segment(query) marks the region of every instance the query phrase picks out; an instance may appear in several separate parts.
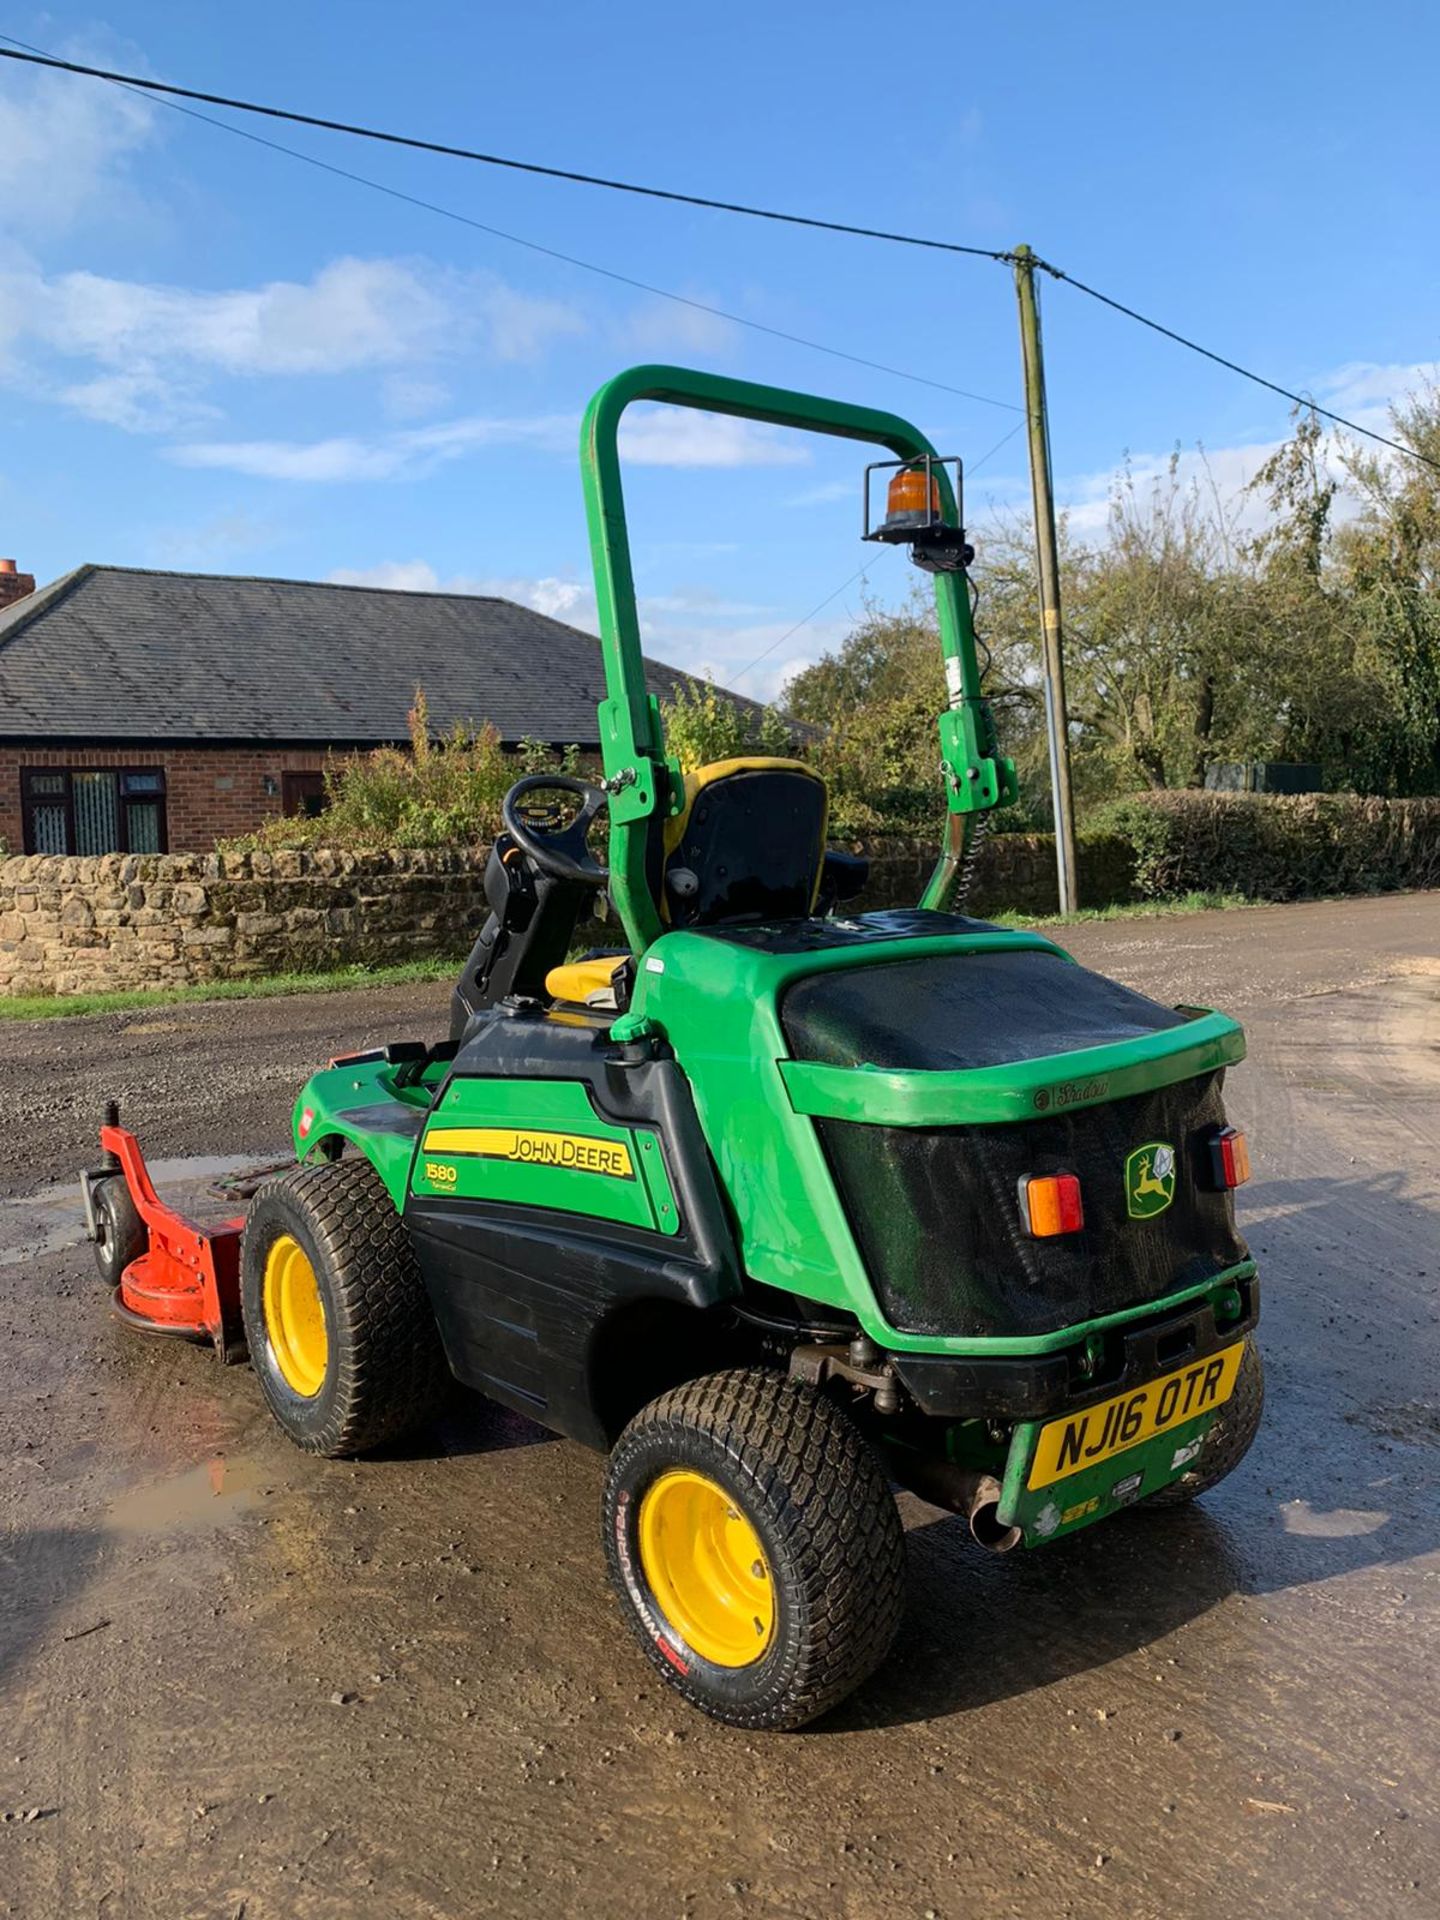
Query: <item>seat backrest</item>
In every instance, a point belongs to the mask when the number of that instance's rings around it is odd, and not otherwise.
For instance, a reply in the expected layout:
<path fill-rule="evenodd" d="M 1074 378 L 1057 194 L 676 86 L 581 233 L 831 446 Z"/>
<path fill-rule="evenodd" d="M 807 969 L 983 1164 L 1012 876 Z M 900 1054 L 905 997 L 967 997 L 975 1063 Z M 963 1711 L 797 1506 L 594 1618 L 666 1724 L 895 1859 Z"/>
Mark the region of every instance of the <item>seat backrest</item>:
<path fill-rule="evenodd" d="M 665 823 L 662 915 L 673 927 L 714 924 L 724 921 L 800 918 L 812 912 L 818 895 L 826 845 L 828 794 L 823 779 L 801 761 L 754 756 L 712 763 L 686 774 L 684 811 Z"/>

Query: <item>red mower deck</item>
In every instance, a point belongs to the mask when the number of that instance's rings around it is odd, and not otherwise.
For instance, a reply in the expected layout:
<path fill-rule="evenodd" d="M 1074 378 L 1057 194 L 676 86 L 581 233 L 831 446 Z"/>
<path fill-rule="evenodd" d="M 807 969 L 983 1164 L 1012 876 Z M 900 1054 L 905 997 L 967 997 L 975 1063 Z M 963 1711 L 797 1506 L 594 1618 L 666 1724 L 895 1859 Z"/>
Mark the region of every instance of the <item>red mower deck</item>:
<path fill-rule="evenodd" d="M 156 1193 L 136 1136 L 117 1123 L 107 1121 L 99 1135 L 108 1164 L 87 1173 L 82 1180 L 92 1232 L 91 1183 L 120 1174 L 149 1237 L 146 1251 L 127 1265 L 112 1299 L 117 1316 L 134 1330 L 212 1342 L 224 1360 L 244 1358 L 245 1348 L 239 1297 L 239 1255 L 244 1213 L 204 1226 L 164 1203 Z"/>

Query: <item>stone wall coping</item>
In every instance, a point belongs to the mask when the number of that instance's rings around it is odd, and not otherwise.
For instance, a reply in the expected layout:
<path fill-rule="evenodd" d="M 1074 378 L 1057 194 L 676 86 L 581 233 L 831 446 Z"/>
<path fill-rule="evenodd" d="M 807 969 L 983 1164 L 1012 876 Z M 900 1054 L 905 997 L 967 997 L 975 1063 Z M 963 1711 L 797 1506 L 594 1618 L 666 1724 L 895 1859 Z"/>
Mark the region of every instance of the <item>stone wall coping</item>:
<path fill-rule="evenodd" d="M 314 848 L 227 852 L 89 856 L 37 854 L 0 855 L 0 885 L 44 883 L 72 887 L 149 881 L 165 883 L 287 877 L 421 873 L 468 873 L 484 866 L 489 844 L 463 848 Z"/>

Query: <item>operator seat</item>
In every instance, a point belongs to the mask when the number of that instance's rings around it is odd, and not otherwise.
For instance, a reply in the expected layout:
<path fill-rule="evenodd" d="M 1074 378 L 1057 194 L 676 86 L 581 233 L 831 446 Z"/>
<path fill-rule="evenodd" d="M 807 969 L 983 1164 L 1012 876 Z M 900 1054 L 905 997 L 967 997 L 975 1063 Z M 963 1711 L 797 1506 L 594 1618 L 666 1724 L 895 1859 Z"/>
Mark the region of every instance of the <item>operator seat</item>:
<path fill-rule="evenodd" d="M 686 774 L 683 810 L 665 823 L 661 917 L 674 927 L 714 925 L 730 921 L 804 918 L 813 911 L 818 897 L 826 852 L 828 793 L 823 778 L 803 762 L 782 758 L 742 757 L 711 763 Z"/>
<path fill-rule="evenodd" d="M 739 757 L 708 764 L 685 775 L 683 809 L 664 823 L 658 878 L 661 921 L 676 929 L 736 922 L 803 918 L 815 910 L 825 866 L 828 795 L 824 780 L 803 762 L 781 758 Z M 549 969 L 545 988 L 557 1001 L 607 1010 L 616 1004 L 613 977 L 628 956 L 620 953 L 595 956 Z"/>

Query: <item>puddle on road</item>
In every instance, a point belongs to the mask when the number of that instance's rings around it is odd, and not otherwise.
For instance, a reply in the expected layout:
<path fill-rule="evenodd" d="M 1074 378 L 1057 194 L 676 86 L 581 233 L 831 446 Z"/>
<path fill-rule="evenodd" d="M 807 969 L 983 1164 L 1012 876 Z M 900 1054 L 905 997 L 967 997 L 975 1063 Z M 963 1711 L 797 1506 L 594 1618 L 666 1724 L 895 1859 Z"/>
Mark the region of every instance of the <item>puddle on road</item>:
<path fill-rule="evenodd" d="M 259 1496 L 252 1469 L 217 1455 L 201 1465 L 161 1480 L 131 1489 L 115 1500 L 107 1511 L 106 1524 L 113 1533 L 167 1533 L 222 1526 L 240 1517 L 257 1503 Z"/>
<path fill-rule="evenodd" d="M 1363 1537 L 1377 1532 L 1387 1525 L 1391 1517 L 1388 1512 L 1338 1508 L 1331 1510 L 1318 1509 L 1302 1498 L 1284 1504 L 1281 1509 L 1282 1526 L 1288 1534 L 1317 1539 L 1341 1539 Z"/>
<path fill-rule="evenodd" d="M 0 1201 L 0 1268 L 20 1265 L 41 1256 L 84 1244 L 84 1217 L 78 1178 L 27 1195 Z M 273 1155 L 191 1156 L 148 1161 L 151 1179 L 162 1199 L 201 1218 L 239 1212 L 242 1203 L 228 1203 L 206 1190 L 215 1180 L 250 1173 L 276 1161 Z"/>

